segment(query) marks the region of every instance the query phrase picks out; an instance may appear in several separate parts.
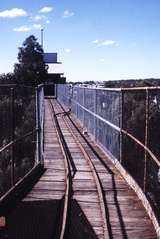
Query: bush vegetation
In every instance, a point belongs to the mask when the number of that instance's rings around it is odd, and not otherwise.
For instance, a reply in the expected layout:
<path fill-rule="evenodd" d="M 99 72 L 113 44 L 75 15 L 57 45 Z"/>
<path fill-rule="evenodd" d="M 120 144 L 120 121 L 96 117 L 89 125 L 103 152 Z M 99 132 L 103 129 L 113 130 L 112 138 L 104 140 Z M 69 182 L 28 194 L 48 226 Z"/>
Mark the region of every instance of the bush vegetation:
<path fill-rule="evenodd" d="M 14 73 L 4 74 L 0 75 L 0 124 L 1 128 L 0 137 L 0 149 L 12 141 L 12 135 L 14 130 L 14 139 L 18 139 L 28 133 L 32 131 L 36 128 L 36 120 L 35 122 L 36 108 L 35 102 L 36 100 L 35 91 L 35 87 L 45 81 L 46 71 L 46 67 L 43 61 L 43 49 L 39 44 L 34 36 L 29 36 L 22 45 L 19 49 L 18 58 L 19 63 L 16 63 L 14 69 Z M 13 148 L 14 152 L 15 170 L 15 182 L 25 175 L 33 166 L 35 162 L 36 134 L 34 134 L 19 141 L 15 144 Z M 0 196 L 6 192 L 11 186 L 11 147 L 0 153 Z M 13 99 L 11 93 L 12 89 L 14 89 L 14 108 L 12 108 Z"/>

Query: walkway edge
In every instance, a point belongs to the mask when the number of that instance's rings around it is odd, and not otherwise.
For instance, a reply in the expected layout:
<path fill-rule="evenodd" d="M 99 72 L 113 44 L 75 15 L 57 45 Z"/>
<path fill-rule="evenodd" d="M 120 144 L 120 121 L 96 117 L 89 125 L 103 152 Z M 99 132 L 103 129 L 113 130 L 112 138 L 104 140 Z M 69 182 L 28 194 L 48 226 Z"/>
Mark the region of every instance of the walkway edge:
<path fill-rule="evenodd" d="M 158 239 L 160 239 L 160 225 L 152 208 L 147 198 L 141 189 L 131 175 L 130 176 L 127 172 L 117 159 L 110 153 L 105 149 L 104 148 L 99 142 L 96 142 L 97 144 L 102 150 L 109 158 L 112 162 L 123 177 L 133 190 L 134 190 L 138 197 L 141 201 L 143 205 L 146 210 L 147 213 L 153 224 L 156 231 L 156 232 Z M 92 135 L 91 137 L 93 137 Z"/>
<path fill-rule="evenodd" d="M 134 191 L 137 195 L 145 209 L 148 215 L 152 222 L 156 232 L 158 239 L 160 239 L 160 225 L 152 208 L 147 198 L 144 194 L 143 192 L 131 175 L 130 176 L 127 172 L 117 159 L 105 148 L 104 147 L 100 142 L 96 141 L 95 141 L 95 137 L 91 134 L 89 132 L 89 135 L 95 142 L 101 149 L 104 153 L 111 161 L 115 166 L 125 180 Z M 81 126 L 83 128 L 82 122 L 78 119 L 74 113 L 72 111 L 72 115 L 76 118 L 77 121 Z M 66 109 L 68 110 L 68 107 L 61 102 L 62 106 Z"/>

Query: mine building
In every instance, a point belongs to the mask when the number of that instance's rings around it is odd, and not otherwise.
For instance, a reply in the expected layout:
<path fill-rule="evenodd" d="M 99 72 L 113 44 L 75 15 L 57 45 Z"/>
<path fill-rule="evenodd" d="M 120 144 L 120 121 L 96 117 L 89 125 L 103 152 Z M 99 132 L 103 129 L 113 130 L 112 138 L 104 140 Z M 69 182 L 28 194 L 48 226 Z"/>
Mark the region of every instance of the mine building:
<path fill-rule="evenodd" d="M 57 53 L 45 53 L 44 52 L 43 57 L 45 63 L 48 67 L 48 73 L 45 81 L 45 85 L 44 92 L 45 90 L 45 95 L 51 96 L 55 96 L 56 94 L 56 84 L 62 84 L 66 83 L 66 77 L 64 77 L 64 75 L 63 66 L 61 62 L 58 62 L 57 57 Z"/>

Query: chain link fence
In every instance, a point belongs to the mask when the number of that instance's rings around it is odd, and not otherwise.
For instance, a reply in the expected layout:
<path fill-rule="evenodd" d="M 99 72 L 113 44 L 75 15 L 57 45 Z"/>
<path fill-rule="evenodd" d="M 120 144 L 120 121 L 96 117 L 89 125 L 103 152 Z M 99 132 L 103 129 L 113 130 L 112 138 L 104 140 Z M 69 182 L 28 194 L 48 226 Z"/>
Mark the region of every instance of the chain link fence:
<path fill-rule="evenodd" d="M 160 159 L 159 161 L 160 153 L 160 88 L 158 87 L 143 88 L 105 89 L 81 87 L 74 87 L 67 85 L 58 85 L 57 90 L 58 100 L 67 106 L 68 106 L 81 122 L 83 127 L 94 136 L 95 140 L 103 146 L 113 157 L 117 159 L 134 179 L 146 195 L 152 206 L 160 222 Z"/>
<path fill-rule="evenodd" d="M 122 135 L 122 164 L 137 182 L 147 197 L 155 211 L 160 221 L 160 161 L 159 159 L 160 155 L 160 149 L 159 145 L 160 133 L 160 90 L 157 86 L 157 88 L 126 89 L 122 90 L 122 95 L 123 99 L 122 104 L 123 114 L 122 129 L 125 131 Z"/>
<path fill-rule="evenodd" d="M 40 134 L 40 129 L 41 127 L 40 122 L 42 122 L 42 112 L 37 113 L 37 102 L 42 109 L 43 102 L 38 99 L 43 98 L 43 88 L 35 90 L 35 88 L 22 86 L 10 85 L 0 85 L 0 124 L 1 128 L 0 135 L 0 197 L 2 196 L 21 179 L 39 162 L 40 158 L 38 154 L 38 148 L 42 149 L 41 139 Z"/>
<path fill-rule="evenodd" d="M 58 89 L 57 91 L 58 95 L 58 99 L 70 108 L 72 109 L 72 111 L 82 123 L 83 127 L 90 133 L 95 137 L 95 139 L 109 151 L 118 159 L 120 159 L 120 139 L 121 109 L 120 105 L 121 101 L 121 93 L 119 90 L 107 91 L 109 90 L 86 88 L 77 87 L 73 87 L 70 85 L 58 85 Z"/>

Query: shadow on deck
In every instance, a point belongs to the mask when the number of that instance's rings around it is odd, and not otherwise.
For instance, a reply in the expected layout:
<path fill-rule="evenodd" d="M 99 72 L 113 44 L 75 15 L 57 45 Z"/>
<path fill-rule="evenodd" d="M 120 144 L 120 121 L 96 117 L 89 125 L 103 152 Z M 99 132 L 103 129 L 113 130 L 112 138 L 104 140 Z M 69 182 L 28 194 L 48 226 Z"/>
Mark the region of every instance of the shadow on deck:
<path fill-rule="evenodd" d="M 59 216 L 59 211 L 61 204 L 61 200 L 51 200 L 47 201 L 36 201 L 20 202 L 14 210 L 9 213 L 6 218 L 7 226 L 4 230 L 0 232 L 0 238 L 2 239 L 6 238 L 11 239 L 11 238 L 22 239 L 49 239 L 53 238 L 57 239 L 56 233 L 58 225 L 57 224 L 57 219 Z M 71 206 L 68 235 L 67 238 L 74 238 L 79 239 L 83 238 L 92 239 L 98 239 L 83 212 L 76 201 L 72 200 Z"/>

